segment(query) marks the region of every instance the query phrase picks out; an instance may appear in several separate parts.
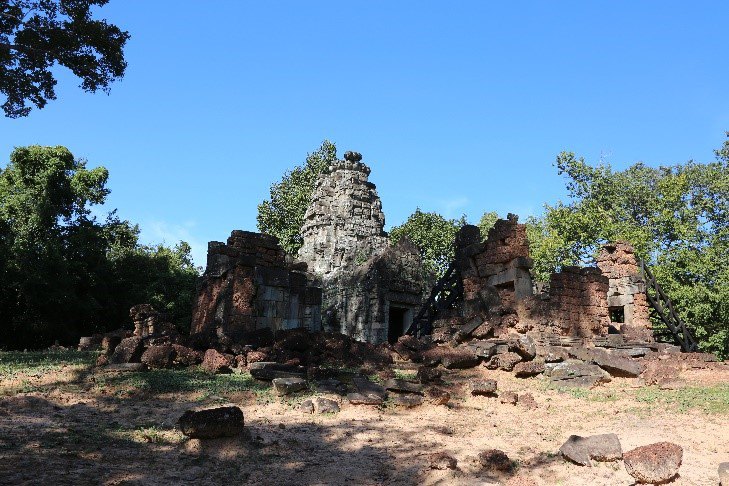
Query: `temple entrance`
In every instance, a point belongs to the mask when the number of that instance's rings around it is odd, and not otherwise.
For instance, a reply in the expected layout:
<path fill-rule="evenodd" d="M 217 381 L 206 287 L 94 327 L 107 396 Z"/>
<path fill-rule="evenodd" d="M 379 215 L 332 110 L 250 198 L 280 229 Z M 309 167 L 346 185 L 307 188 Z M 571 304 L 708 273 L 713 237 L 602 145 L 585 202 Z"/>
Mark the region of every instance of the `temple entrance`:
<path fill-rule="evenodd" d="M 610 306 L 609 311 L 610 321 L 615 324 L 621 324 L 625 322 L 625 310 L 623 306 Z"/>
<path fill-rule="evenodd" d="M 400 336 L 404 335 L 408 310 L 408 309 L 390 305 L 388 319 L 388 343 L 395 344 Z"/>

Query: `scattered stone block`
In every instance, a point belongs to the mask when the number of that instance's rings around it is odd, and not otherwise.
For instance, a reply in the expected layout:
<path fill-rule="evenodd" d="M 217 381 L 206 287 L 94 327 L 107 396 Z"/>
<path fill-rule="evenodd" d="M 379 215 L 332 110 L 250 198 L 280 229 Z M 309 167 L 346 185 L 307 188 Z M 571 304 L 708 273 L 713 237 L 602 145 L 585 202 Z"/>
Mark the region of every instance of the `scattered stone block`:
<path fill-rule="evenodd" d="M 518 401 L 518 397 L 517 393 L 510 391 L 506 391 L 499 394 L 500 402 L 504 404 L 515 405 L 516 405 Z"/>
<path fill-rule="evenodd" d="M 666 482 L 674 478 L 677 474 L 682 462 L 683 451 L 682 447 L 672 443 L 666 442 L 662 442 L 636 448 L 623 454 L 623 458 L 626 471 L 640 483 L 659 484 Z"/>
<path fill-rule="evenodd" d="M 387 397 L 387 390 L 382 386 L 372 382 L 363 376 L 353 376 L 352 382 L 356 392 L 366 397 L 377 399 L 381 402 Z"/>
<path fill-rule="evenodd" d="M 486 396 L 495 394 L 497 390 L 497 381 L 492 379 L 487 379 L 485 380 L 476 380 L 469 382 L 469 387 L 471 395 L 478 396 Z"/>
<path fill-rule="evenodd" d="M 232 355 L 228 355 L 221 353 L 216 350 L 211 348 L 206 351 L 204 355 L 201 367 L 206 371 L 210 373 L 232 373 L 232 369 L 234 366 L 234 358 Z"/>
<path fill-rule="evenodd" d="M 515 352 L 520 355 L 523 359 L 528 360 L 533 360 L 536 356 L 536 345 L 533 339 L 527 335 L 520 335 L 516 340 L 510 341 L 509 345 L 509 349 Z"/>
<path fill-rule="evenodd" d="M 545 366 L 545 373 L 549 376 L 552 383 L 557 386 L 562 387 L 585 387 L 589 388 L 611 381 L 610 375 L 604 370 L 597 365 L 585 363 L 578 360 L 568 360 L 563 362 Z"/>
<path fill-rule="evenodd" d="M 333 378 L 328 379 L 320 380 L 316 382 L 316 389 L 317 393 L 337 395 L 342 395 L 346 394 L 347 388 L 345 384 L 338 380 Z"/>
<path fill-rule="evenodd" d="M 202 362 L 203 356 L 200 352 L 192 349 L 188 347 L 177 344 L 171 344 L 175 352 L 174 360 L 174 364 L 181 366 L 191 366 L 199 364 Z"/>
<path fill-rule="evenodd" d="M 116 347 L 109 361 L 111 364 L 134 363 L 139 363 L 144 350 L 143 342 L 141 337 L 135 337 L 124 338 Z"/>
<path fill-rule="evenodd" d="M 611 354 L 603 349 L 594 348 L 574 347 L 568 351 L 569 355 L 577 359 L 590 363 L 594 363 L 614 376 L 625 377 L 636 377 L 642 373 L 645 369 L 645 365 L 641 362 Z"/>
<path fill-rule="evenodd" d="M 161 345 L 159 346 L 151 346 L 145 350 L 141 357 L 141 362 L 145 364 L 152 369 L 157 369 L 172 368 L 176 353 L 174 349 L 171 345 Z"/>
<path fill-rule="evenodd" d="M 579 465 L 592 467 L 591 459 L 594 460 L 604 462 L 616 461 L 622 458 L 622 447 L 616 434 L 601 434 L 592 436 L 584 437 L 573 435 L 560 447 L 559 451 L 563 457 Z"/>
<path fill-rule="evenodd" d="M 444 367 L 448 369 L 463 369 L 472 368 L 478 365 L 480 361 L 478 357 L 471 351 L 467 348 L 458 348 L 460 349 L 455 349 L 441 357 L 441 362 Z"/>
<path fill-rule="evenodd" d="M 428 456 L 429 467 L 432 469 L 442 470 L 449 469 L 456 469 L 457 465 L 457 460 L 450 455 L 444 452 L 440 452 L 436 453 L 433 453 Z"/>
<path fill-rule="evenodd" d="M 429 387 L 425 389 L 425 397 L 428 403 L 435 405 L 444 405 L 448 403 L 451 397 L 450 393 L 440 388 L 436 387 Z"/>
<path fill-rule="evenodd" d="M 409 408 L 411 408 L 422 405 L 424 400 L 422 396 L 417 394 L 396 394 L 391 397 L 392 402 L 394 405 Z"/>
<path fill-rule="evenodd" d="M 302 378 L 276 378 L 272 380 L 273 387 L 275 392 L 278 396 L 282 396 L 306 389 L 307 387 L 307 381 Z"/>
<path fill-rule="evenodd" d="M 514 372 L 516 377 L 524 378 L 529 377 L 535 376 L 541 374 L 545 371 L 545 367 L 543 362 L 535 360 L 536 361 L 521 362 L 517 363 L 514 367 Z"/>
<path fill-rule="evenodd" d="M 355 392 L 347 394 L 347 398 L 350 403 L 356 405 L 374 405 L 378 406 L 383 404 L 384 399 L 378 396 L 374 395 L 366 395 L 362 393 Z"/>
<path fill-rule="evenodd" d="M 306 370 L 300 366 L 283 364 L 272 362 L 261 361 L 259 362 L 249 363 L 249 371 L 254 378 L 262 380 L 270 381 L 276 378 L 305 378 Z"/>
<path fill-rule="evenodd" d="M 208 439 L 222 437 L 231 437 L 239 434 L 243 431 L 244 425 L 244 418 L 242 410 L 236 406 L 223 406 L 221 407 L 211 408 L 199 410 L 188 410 L 181 416 L 178 422 L 181 431 L 185 435 L 191 438 L 202 439 Z"/>
<path fill-rule="evenodd" d="M 438 369 L 422 366 L 417 369 L 416 379 L 419 383 L 423 384 L 434 383 L 438 383 L 442 382 L 442 372 Z"/>
<path fill-rule="evenodd" d="M 521 362 L 522 358 L 519 354 L 512 352 L 507 352 L 502 354 L 498 354 L 494 356 L 486 363 L 486 367 L 490 369 L 501 369 L 505 371 L 512 371 L 517 363 Z"/>
<path fill-rule="evenodd" d="M 410 393 L 423 394 L 423 386 L 419 384 L 409 382 L 404 380 L 398 379 L 388 379 L 384 385 L 385 389 L 401 393 Z"/>
<path fill-rule="evenodd" d="M 491 449 L 479 453 L 478 460 L 483 468 L 489 471 L 494 471 L 502 473 L 508 473 L 514 470 L 514 464 L 507 455 L 503 451 L 496 449 Z"/>
<path fill-rule="evenodd" d="M 328 398 L 320 397 L 314 397 L 312 401 L 314 413 L 321 414 L 334 413 L 338 413 L 340 410 L 339 404 L 334 400 Z"/>

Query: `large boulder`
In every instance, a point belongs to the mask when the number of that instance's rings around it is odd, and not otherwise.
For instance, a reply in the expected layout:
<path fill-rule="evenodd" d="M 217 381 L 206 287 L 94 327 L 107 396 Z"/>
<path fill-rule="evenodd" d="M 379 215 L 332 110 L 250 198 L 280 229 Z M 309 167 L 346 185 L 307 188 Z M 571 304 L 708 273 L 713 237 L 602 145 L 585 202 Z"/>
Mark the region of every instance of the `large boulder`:
<path fill-rule="evenodd" d="M 666 442 L 662 442 L 636 448 L 623 454 L 624 465 L 628 473 L 636 479 L 638 483 L 659 484 L 669 481 L 677 475 L 680 466 L 682 462 L 683 451 L 682 447 L 672 443 Z"/>
<path fill-rule="evenodd" d="M 121 341 L 116 347 L 109 361 L 111 364 L 132 363 L 139 363 L 144 350 L 143 339 L 135 336 L 123 339 Z"/>
<path fill-rule="evenodd" d="M 234 366 L 234 356 L 222 353 L 212 348 L 206 351 L 203 358 L 202 367 L 205 371 L 212 373 L 231 373 Z"/>
<path fill-rule="evenodd" d="M 560 447 L 559 452 L 567 459 L 577 464 L 584 466 L 592 466 L 591 460 L 606 462 L 619 460 L 622 456 L 622 448 L 618 437 L 614 434 L 601 434 L 585 437 L 574 435 L 570 436 L 566 442 Z"/>
<path fill-rule="evenodd" d="M 242 432 L 244 425 L 244 418 L 242 410 L 236 406 L 224 406 L 220 407 L 198 410 L 188 410 L 181 416 L 178 422 L 181 432 L 190 438 L 205 439 L 236 436 Z"/>

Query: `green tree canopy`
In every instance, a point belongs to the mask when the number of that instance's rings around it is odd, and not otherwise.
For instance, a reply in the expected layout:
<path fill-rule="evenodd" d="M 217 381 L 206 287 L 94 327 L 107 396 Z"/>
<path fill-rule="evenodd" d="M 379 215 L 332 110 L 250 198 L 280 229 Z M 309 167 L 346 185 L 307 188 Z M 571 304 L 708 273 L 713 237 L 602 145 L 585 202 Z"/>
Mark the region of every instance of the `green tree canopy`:
<path fill-rule="evenodd" d="M 98 20 L 92 18 L 91 8 L 104 6 L 109 0 L 0 0 L 0 93 L 5 94 L 6 100 L 2 107 L 6 115 L 13 118 L 27 116 L 31 110 L 30 103 L 40 109 L 56 97 L 54 88 L 57 82 L 51 70 L 57 64 L 67 68 L 81 79 L 81 88 L 88 92 L 108 91 L 110 84 L 123 76 L 127 65 L 124 58 L 123 49 L 129 37 L 128 33 L 102 19 Z"/>
<path fill-rule="evenodd" d="M 461 227 L 467 223 L 465 215 L 458 219 L 448 219 L 435 212 L 424 212 L 417 208 L 402 225 L 393 227 L 389 234 L 392 243 L 397 243 L 402 237 L 406 237 L 419 248 L 424 263 L 431 271 L 439 276 L 443 275 L 454 258 L 454 242 L 456 234 Z"/>
<path fill-rule="evenodd" d="M 300 233 L 306 211 L 309 206 L 315 183 L 319 175 L 333 162 L 337 160 L 336 147 L 334 143 L 325 140 L 317 150 L 307 156 L 303 166 L 298 166 L 284 174 L 281 180 L 272 184 L 270 190 L 270 198 L 258 204 L 257 226 L 260 231 L 278 237 L 283 248 L 291 255 L 296 255 L 303 244 L 303 239 Z"/>
<path fill-rule="evenodd" d="M 90 214 L 90 207 L 103 203 L 109 192 L 107 187 L 108 171 L 102 167 L 88 169 L 85 162 L 77 159 L 64 147 L 31 146 L 14 149 L 7 167 L 0 169 L 0 317 L 0 347 L 38 347 L 51 344 L 55 339 L 73 345 L 79 336 L 115 328 L 127 323 L 129 306 L 149 302 L 166 311 L 184 327 L 189 316 L 197 272 L 190 261 L 189 246 L 183 243 L 174 248 L 142 246 L 138 242 L 139 228 L 121 219 L 113 211 L 102 223 Z"/>
<path fill-rule="evenodd" d="M 490 212 L 484 212 L 481 217 L 477 225 L 479 227 L 482 239 L 486 239 L 488 235 L 489 230 L 494 226 L 499 217 L 497 212 L 492 211 Z"/>
<path fill-rule="evenodd" d="M 544 217 L 528 219 L 528 233 L 537 278 L 546 279 L 554 269 L 567 265 L 590 263 L 603 243 L 610 241 L 627 240 L 635 247 L 637 255 L 652 266 L 657 279 L 674 302 L 683 319 L 692 327 L 703 348 L 725 356 L 729 355 L 729 140 L 716 153 L 716 161 L 708 163 L 690 162 L 668 166 L 651 167 L 639 162 L 622 171 L 616 171 L 606 164 L 592 166 L 568 151 L 559 155 L 556 162 L 559 173 L 566 176 L 569 201 L 545 206 Z"/>

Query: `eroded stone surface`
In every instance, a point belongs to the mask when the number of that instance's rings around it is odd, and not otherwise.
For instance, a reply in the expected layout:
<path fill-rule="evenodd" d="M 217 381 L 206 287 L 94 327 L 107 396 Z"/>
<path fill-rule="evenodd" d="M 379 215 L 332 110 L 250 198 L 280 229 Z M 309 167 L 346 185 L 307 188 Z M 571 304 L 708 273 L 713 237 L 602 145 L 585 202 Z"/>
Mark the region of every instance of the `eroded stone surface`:
<path fill-rule="evenodd" d="M 683 452 L 682 447 L 666 441 L 636 448 L 623 454 L 624 465 L 628 473 L 641 483 L 660 484 L 668 481 L 675 477 L 678 473 L 679 468 L 682 462 Z"/>
<path fill-rule="evenodd" d="M 560 447 L 559 451 L 564 457 L 577 464 L 584 466 L 592 466 L 591 460 L 602 461 L 615 461 L 622 458 L 622 448 L 618 437 L 614 434 L 602 434 L 592 436 L 584 437 L 573 435 Z"/>

